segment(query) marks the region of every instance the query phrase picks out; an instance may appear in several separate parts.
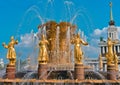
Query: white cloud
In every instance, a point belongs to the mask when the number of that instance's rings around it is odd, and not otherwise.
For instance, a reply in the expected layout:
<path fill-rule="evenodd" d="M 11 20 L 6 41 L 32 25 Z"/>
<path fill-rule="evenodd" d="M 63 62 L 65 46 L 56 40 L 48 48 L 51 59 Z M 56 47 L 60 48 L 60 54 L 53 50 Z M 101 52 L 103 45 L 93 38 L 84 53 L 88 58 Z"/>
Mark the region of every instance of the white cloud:
<path fill-rule="evenodd" d="M 37 34 L 31 33 L 27 33 L 25 34 L 20 36 L 20 42 L 18 43 L 18 47 L 29 47 L 33 46 L 35 38 L 37 37 L 35 35 Z"/>
<path fill-rule="evenodd" d="M 102 28 L 104 29 L 98 29 L 98 28 L 94 30 L 93 35 L 96 36 L 100 36 L 98 37 L 105 35 L 107 35 L 107 27 Z"/>
<path fill-rule="evenodd" d="M 33 62 L 37 59 L 38 49 L 37 45 L 38 43 L 38 38 L 36 38 L 36 33 L 30 32 L 32 33 L 27 33 L 23 35 L 20 36 L 20 40 L 18 44 L 17 46 L 16 44 L 16 51 L 17 55 L 20 54 L 21 54 L 22 58 L 21 56 L 22 59 L 27 59 L 25 58 L 30 57 L 32 59 L 31 63 L 35 63 Z"/>
<path fill-rule="evenodd" d="M 99 29 L 95 29 L 97 30 L 94 30 L 94 34 L 97 35 L 99 35 L 103 32 Z"/>
<path fill-rule="evenodd" d="M 88 47 L 84 47 L 83 49 L 84 51 L 84 55 L 87 57 L 92 57 L 93 59 L 93 57 L 96 58 L 97 58 L 100 52 L 99 47 L 97 46 L 89 45 Z"/>
<path fill-rule="evenodd" d="M 75 4 L 71 1 L 65 1 L 64 4 L 71 5 Z"/>
<path fill-rule="evenodd" d="M 90 44 L 87 46 L 83 46 L 83 49 L 85 57 L 88 57 L 97 58 L 100 52 L 100 50 L 98 46 L 99 40 L 100 39 L 91 39 L 88 43 Z"/>
<path fill-rule="evenodd" d="M 102 37 L 106 38 L 107 36 L 107 27 L 102 28 L 104 29 L 98 29 L 98 28 L 93 31 L 93 34 L 92 32 L 88 38 L 89 38 L 89 43 L 88 41 L 89 45 L 88 47 L 83 47 L 84 53 L 86 57 L 98 58 L 96 57 L 98 57 L 100 53 L 100 49 L 98 45 L 99 41 L 100 41 L 99 38 Z"/>
<path fill-rule="evenodd" d="M 29 44 L 33 41 L 32 38 L 33 36 L 30 34 L 26 34 L 23 36 L 21 36 L 21 40 L 23 44 Z"/>

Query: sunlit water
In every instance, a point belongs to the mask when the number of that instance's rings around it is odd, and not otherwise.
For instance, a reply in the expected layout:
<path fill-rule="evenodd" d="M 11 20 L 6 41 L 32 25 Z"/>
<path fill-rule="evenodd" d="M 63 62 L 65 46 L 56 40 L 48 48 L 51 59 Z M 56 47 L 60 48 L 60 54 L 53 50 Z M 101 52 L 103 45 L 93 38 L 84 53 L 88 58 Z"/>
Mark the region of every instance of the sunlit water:
<path fill-rule="evenodd" d="M 41 34 L 47 35 L 46 34 L 46 27 L 44 26 L 42 27 L 38 30 L 37 26 L 40 24 L 43 24 L 47 22 L 48 21 L 53 20 L 59 23 L 60 22 L 62 21 L 69 22 L 72 24 L 78 25 L 77 26 L 76 32 L 80 31 L 78 32 L 80 33 L 82 38 L 86 41 L 87 41 L 87 37 L 85 36 L 90 36 L 89 34 L 92 30 L 93 32 L 93 25 L 91 19 L 87 14 L 85 9 L 84 8 L 78 9 L 75 6 L 74 2 L 70 1 L 65 1 L 63 0 L 59 3 L 62 3 L 62 10 L 56 10 L 55 7 L 57 7 L 58 2 L 57 4 L 54 0 L 49 0 L 46 2 L 42 1 L 38 2 L 34 5 L 29 8 L 26 11 L 22 19 L 22 20 L 18 26 L 18 28 L 16 31 L 16 36 L 15 38 L 20 40 L 20 43 L 17 48 L 16 46 L 17 53 L 19 53 L 21 54 L 18 59 L 26 60 L 24 61 L 28 63 L 26 63 L 22 65 L 19 66 L 22 66 L 18 69 L 24 71 L 29 70 L 33 72 L 26 73 L 23 77 L 23 79 L 29 79 L 33 77 L 35 73 L 36 70 L 37 72 L 37 68 L 38 62 L 37 64 L 38 51 L 39 47 L 38 46 L 39 39 L 41 38 Z M 67 52 L 70 57 L 69 56 L 68 62 L 74 62 L 73 55 L 73 47 L 71 46 L 70 39 L 71 38 L 70 33 L 70 28 L 68 28 L 67 33 L 67 41 L 69 42 L 68 45 L 69 49 L 68 52 Z M 60 54 L 59 47 L 59 27 L 57 27 L 56 44 L 57 49 L 54 50 L 57 51 L 53 53 L 58 56 L 56 57 L 59 57 L 59 52 Z M 88 72 L 86 79 L 92 78 L 93 74 L 96 74 L 101 79 L 106 79 L 98 72 Z M 70 70 L 68 72 L 71 77 L 71 79 L 74 79 L 73 75 Z M 28 40 L 30 41 L 28 44 L 28 42 L 24 40 L 25 37 L 28 38 L 28 37 L 25 36 L 30 36 Z M 4 71 L 0 71 L 0 77 L 2 77 L 5 72 Z M 48 73 L 48 77 L 50 75 L 53 70 L 49 70 L 51 71 Z M 29 64 L 27 59 L 29 56 Z M 85 28 L 82 28 L 84 24 Z M 86 29 L 86 30 L 84 33 L 83 30 Z M 21 83 L 21 85 L 24 85 L 24 83 Z M 20 68 L 24 68 L 24 70 L 22 69 Z M 33 31 L 30 30 L 34 29 L 33 30 Z M 107 83 L 106 85 L 108 85 Z M 23 39 L 23 42 L 22 40 Z M 23 50 L 24 49 L 26 50 Z"/>

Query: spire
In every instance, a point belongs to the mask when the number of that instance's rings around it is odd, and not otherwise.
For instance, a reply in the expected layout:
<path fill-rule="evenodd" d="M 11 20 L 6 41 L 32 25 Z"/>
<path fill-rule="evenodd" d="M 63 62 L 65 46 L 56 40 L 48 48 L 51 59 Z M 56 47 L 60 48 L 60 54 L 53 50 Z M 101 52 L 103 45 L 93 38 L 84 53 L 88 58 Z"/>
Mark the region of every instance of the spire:
<path fill-rule="evenodd" d="M 112 21 L 113 20 L 112 9 L 112 2 L 110 2 L 110 20 Z"/>
<path fill-rule="evenodd" d="M 110 20 L 109 25 L 114 25 L 115 23 L 113 19 L 112 10 L 112 2 L 110 2 Z"/>

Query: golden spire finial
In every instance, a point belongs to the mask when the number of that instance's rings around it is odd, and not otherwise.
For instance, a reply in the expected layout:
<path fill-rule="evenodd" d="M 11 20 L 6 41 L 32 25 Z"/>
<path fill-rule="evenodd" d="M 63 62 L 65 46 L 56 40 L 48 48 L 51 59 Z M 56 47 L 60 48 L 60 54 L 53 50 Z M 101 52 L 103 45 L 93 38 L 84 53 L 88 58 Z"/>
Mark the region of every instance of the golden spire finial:
<path fill-rule="evenodd" d="M 110 21 L 113 21 L 112 9 L 112 2 L 110 2 Z"/>

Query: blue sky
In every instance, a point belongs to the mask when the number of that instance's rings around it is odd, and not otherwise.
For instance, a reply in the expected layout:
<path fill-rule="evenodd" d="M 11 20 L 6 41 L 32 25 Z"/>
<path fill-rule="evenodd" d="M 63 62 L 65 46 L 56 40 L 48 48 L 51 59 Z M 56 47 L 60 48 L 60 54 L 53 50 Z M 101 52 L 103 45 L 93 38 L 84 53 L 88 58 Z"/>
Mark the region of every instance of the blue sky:
<path fill-rule="evenodd" d="M 103 31 L 104 27 L 106 27 L 108 26 L 109 18 L 110 13 L 109 15 L 110 10 L 109 6 L 109 2 L 112 1 L 113 5 L 113 17 L 116 23 L 116 26 L 120 26 L 120 4 L 119 6 L 120 0 L 0 0 L 0 29 L 1 27 L 0 36 L 0 57 L 5 59 L 5 53 L 8 51 L 2 47 L 2 42 L 4 42 L 8 43 L 10 38 L 10 36 L 14 35 L 16 39 L 19 39 L 19 42 L 22 43 L 22 40 L 20 40 L 21 35 L 25 35 L 31 31 L 32 29 L 36 32 L 38 31 L 37 26 L 42 23 L 40 19 L 37 17 L 41 17 L 44 21 L 45 22 L 51 20 L 55 20 L 56 22 L 65 21 L 70 22 L 76 14 L 77 15 L 78 15 L 76 19 L 74 20 L 73 24 L 76 24 L 78 27 L 78 29 L 81 29 L 87 37 L 88 42 L 93 45 L 94 44 L 96 48 L 97 46 L 97 41 L 101 35 L 97 36 L 95 35 L 96 29 L 100 29 L 98 30 Z M 88 52 L 87 57 L 88 55 L 91 57 L 97 57 L 98 54 L 90 54 L 90 52 Z M 92 43 L 92 41 L 93 38 L 97 40 L 96 41 L 96 43 L 94 39 Z"/>

